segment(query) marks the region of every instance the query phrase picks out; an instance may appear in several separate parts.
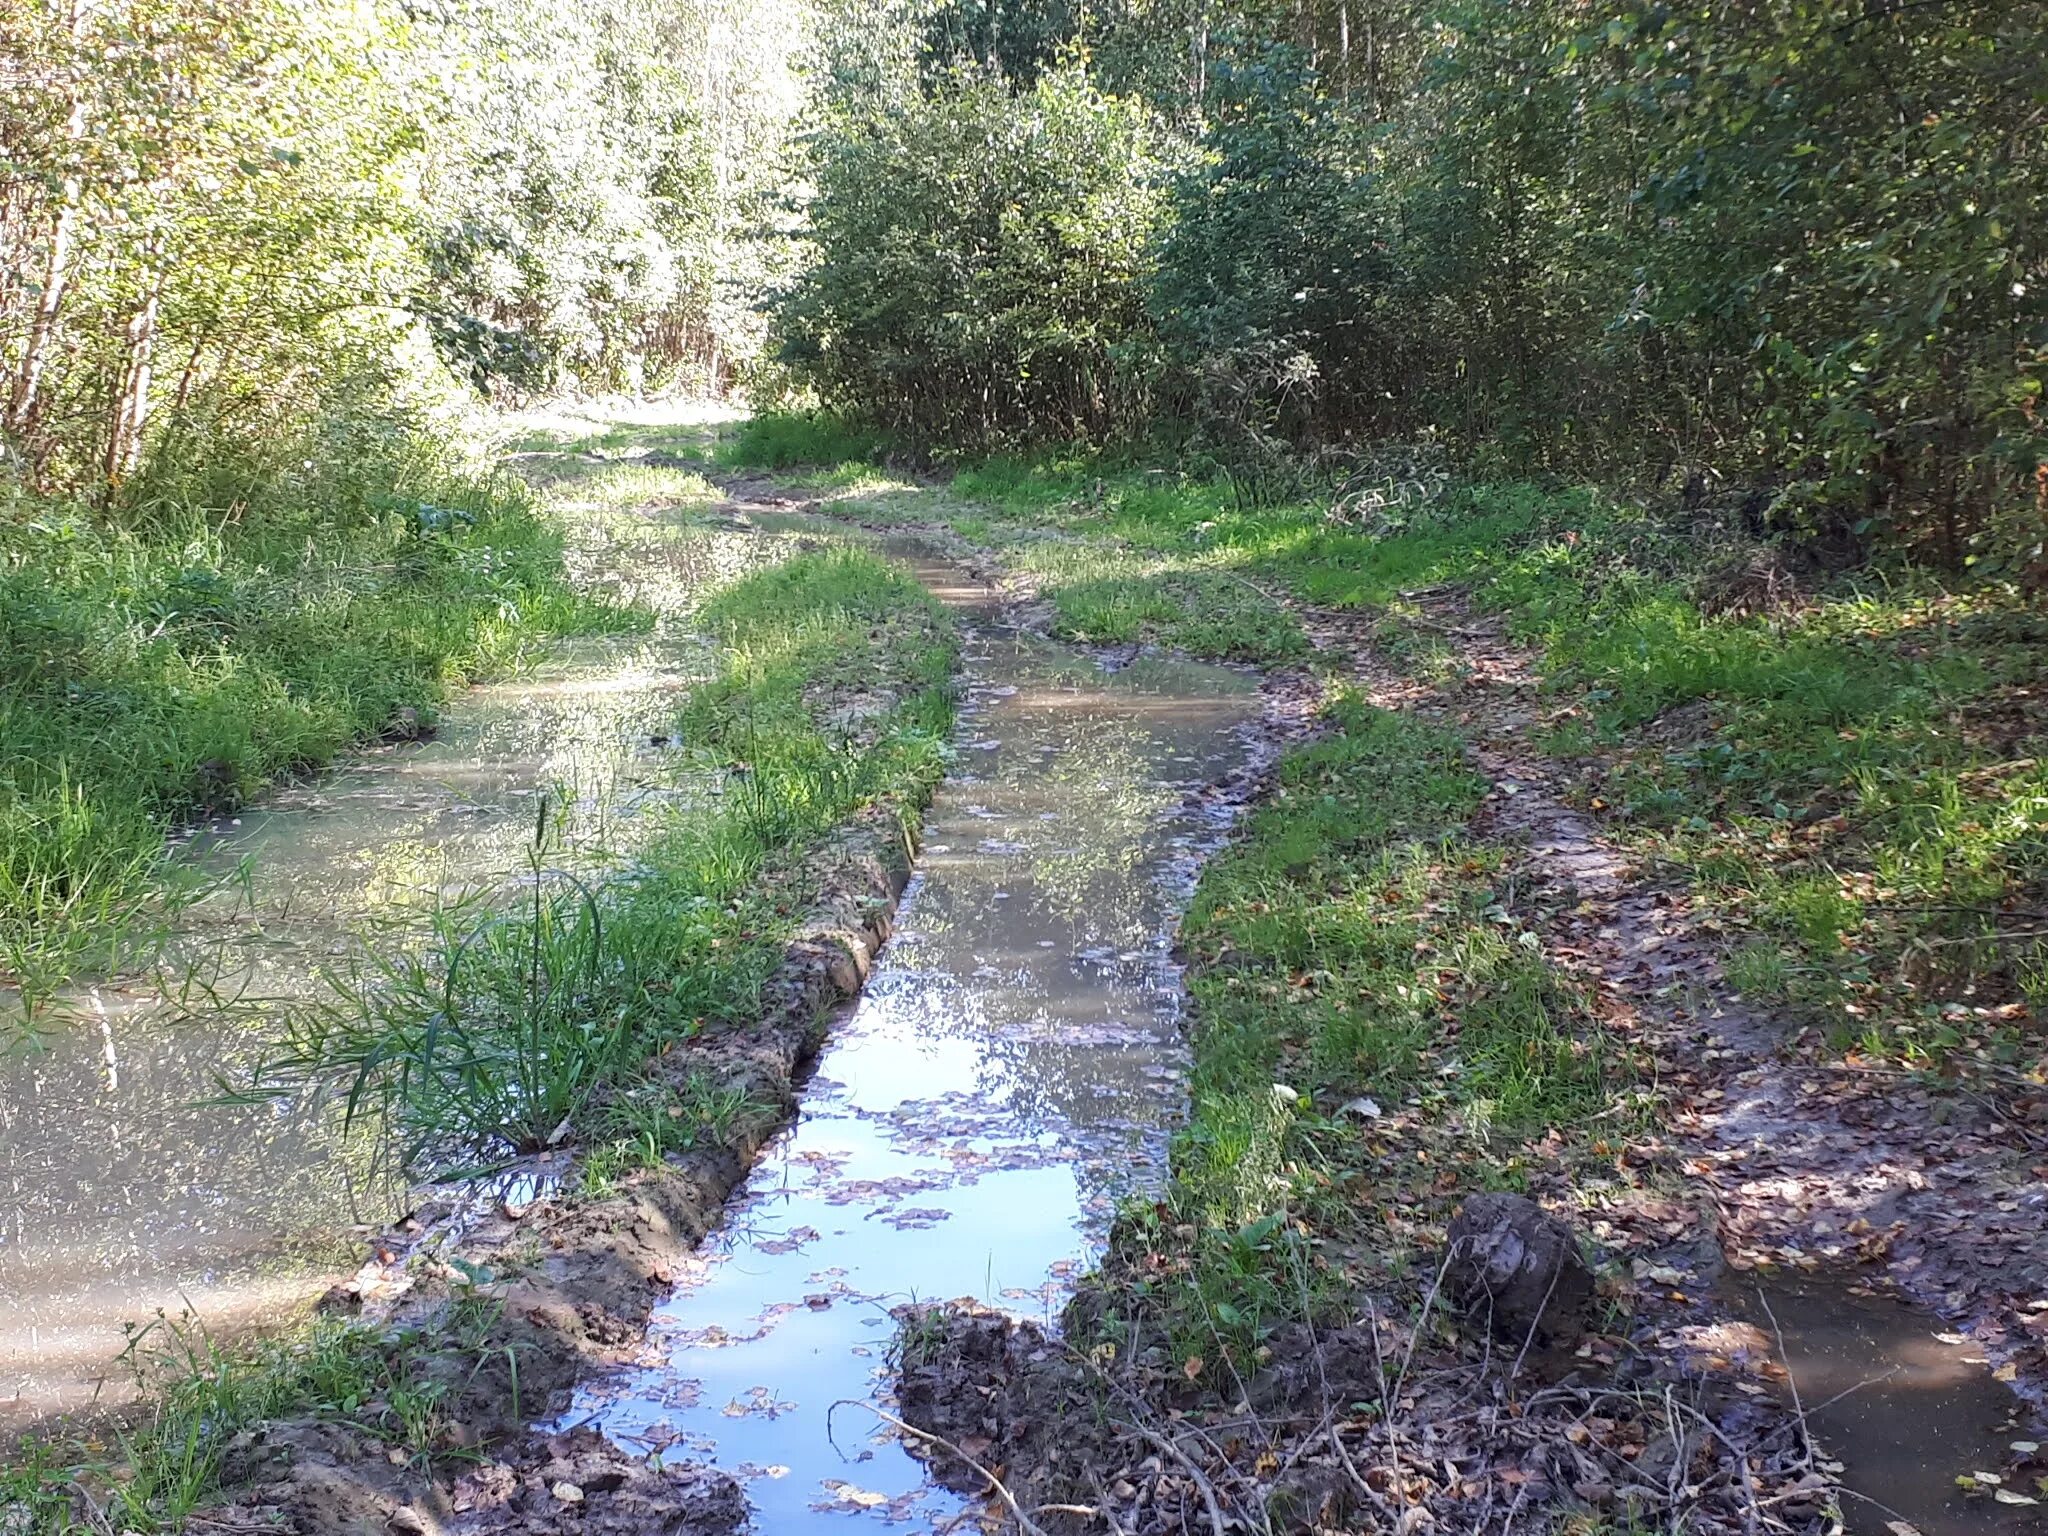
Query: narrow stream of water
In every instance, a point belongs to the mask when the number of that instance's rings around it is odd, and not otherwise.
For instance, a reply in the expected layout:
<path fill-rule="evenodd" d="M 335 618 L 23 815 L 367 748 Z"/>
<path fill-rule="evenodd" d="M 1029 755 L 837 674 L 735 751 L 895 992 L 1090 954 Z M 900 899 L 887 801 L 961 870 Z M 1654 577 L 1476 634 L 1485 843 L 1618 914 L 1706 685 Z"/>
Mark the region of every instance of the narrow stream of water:
<path fill-rule="evenodd" d="M 561 1423 L 592 1422 L 632 1449 L 713 1460 L 745 1479 L 762 1532 L 838 1529 L 861 1512 L 906 1529 L 934 1529 L 961 1509 L 869 1412 L 835 1403 L 884 1400 L 894 1303 L 969 1296 L 1035 1316 L 1055 1313 L 1077 1272 L 1097 1255 L 1118 1200 L 1161 1184 L 1167 1135 L 1182 1101 L 1181 999 L 1170 941 L 1200 855 L 1225 826 L 1207 791 L 1244 762 L 1257 701 L 1250 681 L 1222 668 L 1152 659 L 1111 674 L 1087 655 L 1006 628 L 985 594 L 946 568 L 919 562 L 920 575 L 962 614 L 968 687 L 957 765 L 927 817 L 924 850 L 894 937 L 858 1005 L 835 1024 L 794 1127 L 768 1149 L 695 1268 L 660 1311 L 641 1365 L 585 1387 Z"/>

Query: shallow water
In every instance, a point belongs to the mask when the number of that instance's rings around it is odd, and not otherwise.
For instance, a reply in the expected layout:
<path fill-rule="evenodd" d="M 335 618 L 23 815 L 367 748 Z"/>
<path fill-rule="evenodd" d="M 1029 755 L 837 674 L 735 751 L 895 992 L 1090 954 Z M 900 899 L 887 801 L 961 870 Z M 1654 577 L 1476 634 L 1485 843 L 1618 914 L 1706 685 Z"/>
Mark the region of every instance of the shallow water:
<path fill-rule="evenodd" d="M 1730 1286 L 1730 1299 L 1758 1328 L 1757 1346 L 1791 1373 L 1784 1395 L 1796 1394 L 1822 1452 L 1842 1464 L 1839 1480 L 1853 1494 L 1843 1502 L 1848 1536 L 1887 1536 L 1902 1521 L 1924 1536 L 2007 1536 L 2048 1531 L 2048 1495 L 2035 1481 L 2048 1465 L 2010 1448 L 2027 1437 L 2021 1405 L 2010 1390 L 1995 1380 L 1981 1347 L 1894 1299 L 1856 1294 L 1840 1279 L 1812 1278 Z M 2042 1505 L 2000 1504 L 1988 1490 L 1968 1496 L 1956 1481 L 1975 1472 L 1997 1476 L 2008 1495 L 2042 1499 Z"/>
<path fill-rule="evenodd" d="M 927 563 L 920 574 L 968 619 L 959 761 L 926 818 L 926 843 L 891 941 L 858 1004 L 834 1025 L 795 1125 L 767 1150 L 692 1271 L 659 1312 L 641 1364 L 583 1389 L 561 1423 L 592 1422 L 630 1449 L 712 1459 L 745 1479 L 760 1531 L 836 1530 L 863 1512 L 900 1530 L 933 1530 L 961 1509 L 859 1402 L 885 1400 L 893 1304 L 969 1295 L 1028 1315 L 1051 1316 L 1100 1246 L 1119 1200 L 1162 1184 L 1167 1135 L 1182 1101 L 1181 1001 L 1170 937 L 1200 854 L 1225 826 L 1209 790 L 1243 763 L 1257 702 L 1248 680 L 1222 668 L 1148 660 L 1111 675 L 1082 653 L 1003 629 L 972 582 Z"/>
<path fill-rule="evenodd" d="M 712 660 L 683 620 L 695 593 L 786 553 L 790 542 L 654 517 L 582 553 L 584 584 L 645 602 L 664 617 L 650 635 L 567 641 L 531 671 L 453 698 L 430 741 L 379 747 L 189 837 L 181 857 L 216 876 L 246 872 L 179 915 L 162 978 L 135 978 L 78 992 L 56 1027 L 0 1056 L 0 1423 L 124 1396 L 123 1325 L 189 1309 L 216 1334 L 270 1321 L 361 1261 L 361 1234 L 400 1213 L 406 1193 L 374 1131 L 345 1135 L 337 1102 L 316 1092 L 256 1106 L 218 1104 L 221 1082 L 244 1078 L 271 1026 L 266 1001 L 306 996 L 367 925 L 386 943 L 406 942 L 437 898 L 502 890 L 522 869 L 543 794 L 572 839 L 549 863 L 613 857 L 629 847 L 637 809 L 689 791 L 689 776 L 665 738 L 679 697 Z"/>

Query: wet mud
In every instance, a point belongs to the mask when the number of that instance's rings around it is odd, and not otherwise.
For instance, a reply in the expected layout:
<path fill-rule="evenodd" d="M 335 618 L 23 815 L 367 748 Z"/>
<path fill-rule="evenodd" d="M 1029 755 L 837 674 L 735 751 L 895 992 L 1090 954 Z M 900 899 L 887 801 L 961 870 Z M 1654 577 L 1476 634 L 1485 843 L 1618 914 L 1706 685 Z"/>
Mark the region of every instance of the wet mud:
<path fill-rule="evenodd" d="M 1544 911 L 1547 951 L 1596 987 L 1607 1024 L 1653 1049 L 1676 1103 L 1662 1132 L 1634 1149 L 1637 1161 L 1684 1176 L 1696 1197 L 1611 1203 L 1594 1213 L 1593 1234 L 1634 1276 L 1645 1336 L 1718 1369 L 1750 1374 L 1742 1389 L 1777 1400 L 1811 1435 L 1809 1479 L 1837 1490 L 1847 1531 L 1895 1536 L 2048 1531 L 2048 1464 L 2038 1459 L 2037 1372 L 2048 1309 L 2040 1304 L 2042 1188 L 2023 1168 L 2027 1155 L 1977 1103 L 1936 1102 L 1936 1090 L 1810 1068 L 1785 1026 L 1732 993 L 1688 895 L 1638 867 L 1590 815 L 1571 806 L 1555 769 L 1525 739 L 1540 719 L 1536 658 L 1449 591 L 1420 595 L 1437 628 L 1458 638 L 1464 680 L 1446 687 L 1406 675 L 1379 656 L 1368 627 L 1347 615 L 1319 614 L 1307 622 L 1320 648 L 1349 657 L 1377 705 L 1455 719 L 1471 738 L 1471 758 L 1495 785 L 1477 825 L 1488 835 L 1519 845 L 1530 906 Z"/>

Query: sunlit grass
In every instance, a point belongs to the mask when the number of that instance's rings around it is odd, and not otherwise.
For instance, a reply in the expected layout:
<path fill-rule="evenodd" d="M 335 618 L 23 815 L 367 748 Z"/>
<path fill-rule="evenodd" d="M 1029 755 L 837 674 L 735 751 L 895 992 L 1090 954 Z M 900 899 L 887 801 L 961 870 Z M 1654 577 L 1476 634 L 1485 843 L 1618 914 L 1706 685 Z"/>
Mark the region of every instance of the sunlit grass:
<path fill-rule="evenodd" d="M 597 885 L 553 868 L 542 820 L 523 897 L 501 908 L 458 905 L 437 911 L 426 943 L 392 947 L 373 934 L 352 969 L 335 974 L 327 995 L 291 1011 L 285 1037 L 256 1074 L 255 1091 L 293 1091 L 310 1079 L 339 1083 L 355 1113 L 373 1109 L 398 1124 L 409 1164 L 437 1172 L 563 1145 L 599 1144 L 613 1162 L 643 1147 L 658 1157 L 700 1130 L 715 1101 L 686 1106 L 675 1090 L 642 1078 L 642 1063 L 714 1022 L 750 1020 L 804 898 L 786 879 L 790 861 L 863 807 L 889 801 L 909 816 L 942 771 L 951 716 L 951 638 L 943 612 L 906 572 L 862 551 L 803 553 L 715 592 L 694 617 L 721 649 L 718 674 L 691 693 L 673 726 L 695 801 L 660 813 L 627 869 Z M 660 1104 L 662 1137 L 630 1117 L 628 1106 L 649 1093 Z M 873 712 L 845 708 L 858 698 L 877 702 Z"/>
<path fill-rule="evenodd" d="M 1412 1221 L 1439 1217 L 1470 1189 L 1517 1183 L 1535 1142 L 1610 1109 L 1630 1090 L 1633 1063 L 1600 1029 L 1581 986 L 1556 969 L 1511 903 L 1506 851 L 1474 838 L 1465 826 L 1485 794 L 1454 733 L 1342 701 L 1328 736 L 1283 758 L 1278 789 L 1204 872 L 1182 931 L 1195 1007 L 1190 1123 L 1176 1142 L 1166 1201 L 1127 1217 L 1131 1250 L 1154 1255 L 1136 1272 L 1166 1277 L 1111 1296 L 1148 1314 L 1189 1372 L 1250 1370 L 1259 1342 L 1276 1326 L 1343 1295 L 1343 1276 L 1317 1255 L 1362 1239 L 1388 1266 L 1398 1261 L 1383 1212 L 1399 1203 Z M 1369 1115 L 1402 1113 L 1429 1160 L 1413 1165 L 1417 1186 L 1373 1161 Z"/>
<path fill-rule="evenodd" d="M 552 636 L 643 625 L 646 618 L 572 592 L 562 576 L 562 534 L 515 483 L 440 476 L 412 486 L 361 493 L 353 506 L 320 501 L 316 489 L 238 513 L 156 495 L 144 521 L 120 527 L 82 509 L 16 499 L 0 519 L 0 957 L 30 1012 L 75 972 L 115 964 L 125 941 L 142 938 L 162 909 L 165 835 L 184 819 L 234 809 L 266 785 L 314 767 L 403 719 L 426 723 L 449 688 L 510 667 Z"/>

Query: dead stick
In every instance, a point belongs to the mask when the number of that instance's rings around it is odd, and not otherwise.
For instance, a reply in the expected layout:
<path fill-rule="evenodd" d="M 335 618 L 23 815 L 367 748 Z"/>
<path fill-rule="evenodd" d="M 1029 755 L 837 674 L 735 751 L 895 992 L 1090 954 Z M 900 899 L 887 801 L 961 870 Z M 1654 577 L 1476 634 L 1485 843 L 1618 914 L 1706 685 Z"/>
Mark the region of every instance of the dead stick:
<path fill-rule="evenodd" d="M 935 1445 L 953 1455 L 983 1478 L 1007 1507 L 1025 1536 L 1050 1536 L 1033 1521 L 1002 1481 L 991 1471 L 952 1442 L 929 1431 L 918 1428 L 870 1403 L 849 1399 L 841 1399 L 834 1402 L 828 1410 L 828 1427 L 831 1414 L 843 1406 L 862 1408 L 903 1432 Z M 1223 1536 L 1219 1524 L 1217 1536 Z"/>
<path fill-rule="evenodd" d="M 1215 1536 L 1226 1536 L 1226 1525 L 1218 1496 L 1209 1478 L 1176 1442 L 1140 1424 L 1111 1420 L 1113 1424 L 1136 1434 L 1180 1463 L 1193 1478 L 1204 1499 Z"/>

